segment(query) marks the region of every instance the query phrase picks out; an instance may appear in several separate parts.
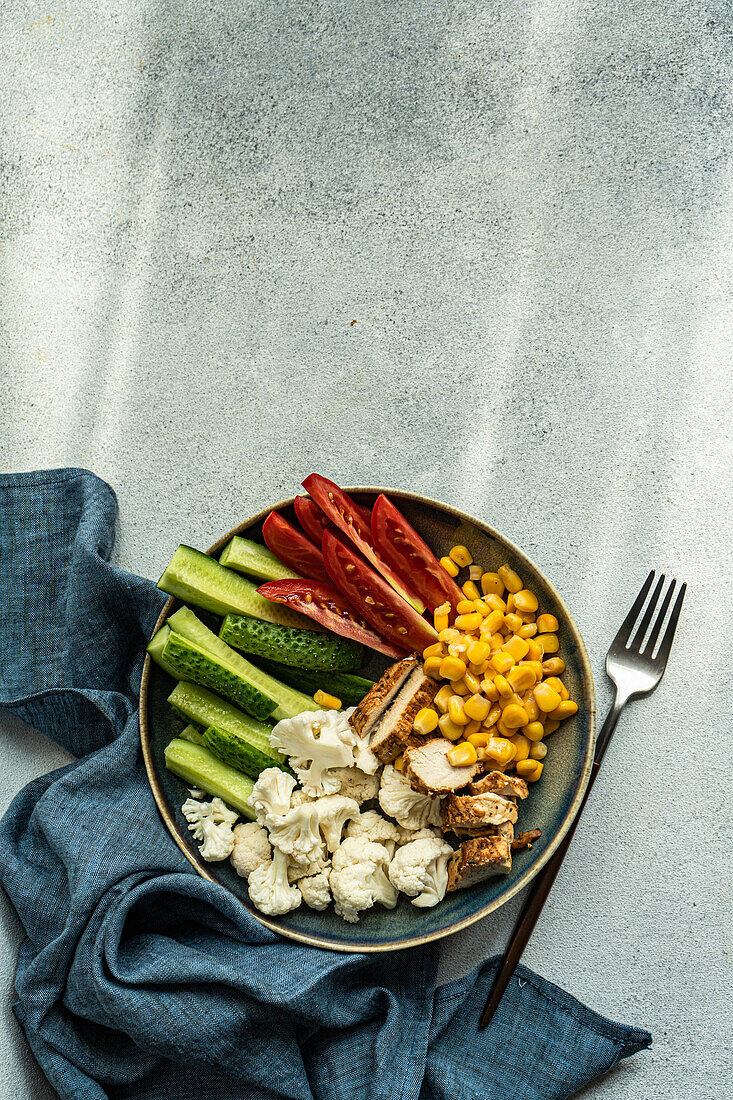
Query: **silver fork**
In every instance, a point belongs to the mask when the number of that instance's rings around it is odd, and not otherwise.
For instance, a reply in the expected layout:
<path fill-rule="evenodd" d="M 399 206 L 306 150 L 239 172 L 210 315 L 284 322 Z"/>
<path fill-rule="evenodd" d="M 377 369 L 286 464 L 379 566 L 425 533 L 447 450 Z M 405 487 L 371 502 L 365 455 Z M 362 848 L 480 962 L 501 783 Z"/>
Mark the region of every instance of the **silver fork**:
<path fill-rule="evenodd" d="M 663 637 L 658 649 L 654 652 L 676 585 L 676 580 L 672 580 L 659 607 L 659 600 L 665 581 L 664 573 L 660 576 L 638 627 L 634 630 L 655 577 L 652 569 L 608 651 L 605 670 L 616 687 L 615 699 L 596 741 L 593 765 L 585 794 L 577 813 L 564 838 L 549 861 L 534 879 L 524 906 L 513 929 L 480 1020 L 480 1029 L 485 1028 L 493 1016 L 521 957 L 568 849 L 596 778 L 604 755 L 622 710 L 631 699 L 651 693 L 658 685 L 665 670 L 686 590 L 686 583 L 681 585 Z M 653 619 L 653 626 L 645 645 L 645 638 Z"/>

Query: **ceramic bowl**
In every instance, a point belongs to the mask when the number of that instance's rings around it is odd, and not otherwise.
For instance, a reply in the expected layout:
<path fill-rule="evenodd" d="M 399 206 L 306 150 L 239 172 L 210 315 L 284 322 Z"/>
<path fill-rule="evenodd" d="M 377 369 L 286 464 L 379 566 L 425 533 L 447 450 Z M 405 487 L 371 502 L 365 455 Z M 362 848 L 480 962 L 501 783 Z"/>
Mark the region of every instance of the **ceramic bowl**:
<path fill-rule="evenodd" d="M 249 905 L 246 883 L 228 863 L 205 863 L 200 856 L 179 808 L 186 797 L 185 784 L 164 768 L 164 747 L 180 730 L 182 724 L 165 702 L 175 682 L 147 657 L 141 685 L 140 724 L 143 753 L 153 794 L 164 822 L 173 839 L 201 875 L 231 890 L 261 923 L 287 937 L 319 947 L 348 952 L 376 952 L 396 950 L 444 937 L 490 915 L 527 885 L 554 852 L 576 814 L 589 779 L 595 738 L 595 693 L 591 669 L 583 639 L 563 599 L 537 566 L 496 530 L 458 510 L 412 493 L 385 490 L 440 558 L 456 543 L 465 544 L 484 570 L 494 570 L 505 561 L 520 574 L 526 586 L 538 595 L 541 611 L 554 614 L 560 622 L 560 652 L 566 664 L 564 682 L 580 709 L 549 738 L 544 774 L 521 805 L 517 829 L 541 828 L 543 834 L 531 849 L 515 853 L 511 873 L 450 894 L 436 908 L 417 908 L 402 894 L 394 911 L 377 906 L 361 915 L 358 924 L 345 923 L 330 909 L 320 913 L 303 906 L 281 918 L 265 917 Z M 268 507 L 219 539 L 207 552 L 216 556 L 235 533 L 261 541 L 261 524 L 272 509 Z M 376 679 L 389 662 L 375 653 L 365 663 L 363 673 Z M 358 502 L 370 505 L 382 489 L 358 488 L 348 490 Z M 293 498 L 273 506 L 290 520 L 294 519 Z M 156 625 L 156 630 L 180 604 L 172 599 L 167 602 Z"/>

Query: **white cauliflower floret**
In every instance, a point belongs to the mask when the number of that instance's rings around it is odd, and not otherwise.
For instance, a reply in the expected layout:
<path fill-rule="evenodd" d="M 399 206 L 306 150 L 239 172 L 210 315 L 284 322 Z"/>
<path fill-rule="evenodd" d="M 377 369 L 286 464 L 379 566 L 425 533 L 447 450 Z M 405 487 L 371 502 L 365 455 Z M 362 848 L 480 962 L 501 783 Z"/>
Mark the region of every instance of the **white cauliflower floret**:
<path fill-rule="evenodd" d="M 248 887 L 250 901 L 257 909 L 266 914 L 276 916 L 283 915 L 295 909 L 301 904 L 302 896 L 298 887 L 290 885 L 288 881 L 288 857 L 276 848 L 273 853 L 273 858 L 270 862 L 255 869 L 249 876 Z"/>
<path fill-rule="evenodd" d="M 406 844 L 398 849 L 388 869 L 389 878 L 394 887 L 411 897 L 413 905 L 419 907 L 432 907 L 442 900 L 446 892 L 448 878 L 447 863 L 454 850 L 446 841 L 435 839 L 419 839 Z"/>
<path fill-rule="evenodd" d="M 379 794 L 379 803 L 385 813 L 394 818 L 403 828 L 415 830 L 425 826 L 439 824 L 442 819 L 440 800 L 430 798 L 413 790 L 408 781 L 390 764 L 383 769 Z"/>
<path fill-rule="evenodd" d="M 312 859 L 322 844 L 319 828 L 319 814 L 316 802 L 294 807 L 283 815 L 267 814 L 265 820 L 271 843 L 285 854 L 308 860 Z"/>
<path fill-rule="evenodd" d="M 288 877 L 290 882 L 296 882 L 304 877 L 313 876 L 324 870 L 330 870 L 330 865 L 327 858 L 325 845 L 322 841 L 320 847 L 314 854 L 312 859 L 297 858 L 291 857 L 289 861 L 288 870 Z"/>
<path fill-rule="evenodd" d="M 314 875 L 301 878 L 298 882 L 298 887 L 307 906 L 313 909 L 321 911 L 327 908 L 331 900 L 329 881 L 330 867 Z"/>
<path fill-rule="evenodd" d="M 315 800 L 316 796 L 308 794 L 301 788 L 294 790 L 291 799 L 291 807 L 301 806 L 302 805 Z"/>
<path fill-rule="evenodd" d="M 258 867 L 269 863 L 272 855 L 272 848 L 265 829 L 254 821 L 237 825 L 233 828 L 234 844 L 230 859 L 237 874 L 246 879 Z"/>
<path fill-rule="evenodd" d="M 368 774 L 356 767 L 334 769 L 331 774 L 340 778 L 341 785 L 340 793 L 349 797 L 361 804 L 377 797 L 379 788 L 379 780 L 377 776 Z"/>
<path fill-rule="evenodd" d="M 332 853 L 339 847 L 344 826 L 346 821 L 358 817 L 360 812 L 358 803 L 353 799 L 340 794 L 330 794 L 319 799 L 314 804 L 321 830 L 325 839 L 327 850 Z"/>
<path fill-rule="evenodd" d="M 340 713 L 348 720 L 339 728 L 339 734 L 343 742 L 349 745 L 352 749 L 355 766 L 368 775 L 374 775 L 380 766 L 380 761 L 372 751 L 367 741 L 359 736 L 348 721 L 356 708 L 350 708 Z"/>
<path fill-rule="evenodd" d="M 259 824 L 265 824 L 267 814 L 282 815 L 288 811 L 293 790 L 296 785 L 296 779 L 276 766 L 261 771 L 248 801 L 254 810 Z"/>
<path fill-rule="evenodd" d="M 372 907 L 376 901 L 388 908 L 394 908 L 397 900 L 397 893 L 384 870 L 389 861 L 389 853 L 386 846 L 355 837 L 345 840 L 333 856 L 333 868 L 329 877 L 329 882 L 335 904 L 335 912 L 349 923 L 359 922 L 359 912 Z"/>
<path fill-rule="evenodd" d="M 306 794 L 324 795 L 337 793 L 340 787 L 340 780 L 331 774 L 330 769 L 348 766 L 354 763 L 353 748 L 341 739 L 340 730 L 349 721 L 336 711 L 325 711 L 304 712 L 292 718 L 282 720 L 275 725 L 270 735 L 271 744 L 286 754 L 300 781 Z"/>
<path fill-rule="evenodd" d="M 346 830 L 347 838 L 356 837 L 383 844 L 388 851 L 391 858 L 394 853 L 395 846 L 399 843 L 402 831 L 400 827 L 389 821 L 372 809 L 359 814 L 361 815 L 348 823 Z"/>
<path fill-rule="evenodd" d="M 439 829 L 428 826 L 414 830 L 396 826 L 399 830 L 400 836 L 396 846 L 400 847 L 403 845 L 419 839 L 434 839 L 443 840 L 443 835 Z"/>
<path fill-rule="evenodd" d="M 210 862 L 226 860 L 234 848 L 234 838 L 232 827 L 240 815 L 228 808 L 220 798 L 216 797 L 209 802 L 201 802 L 191 798 L 187 799 L 182 806 L 182 812 L 188 823 L 188 827 L 195 839 L 203 842 L 198 849 L 203 859 Z"/>

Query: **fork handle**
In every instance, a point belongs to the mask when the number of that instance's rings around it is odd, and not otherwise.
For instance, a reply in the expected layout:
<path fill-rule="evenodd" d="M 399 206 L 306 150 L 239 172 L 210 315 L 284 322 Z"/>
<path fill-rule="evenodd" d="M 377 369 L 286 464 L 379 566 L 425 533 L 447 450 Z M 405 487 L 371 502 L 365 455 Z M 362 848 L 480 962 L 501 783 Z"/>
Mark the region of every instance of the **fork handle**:
<path fill-rule="evenodd" d="M 527 945 L 569 847 L 596 778 L 609 741 L 617 723 L 620 713 L 628 700 L 617 693 L 614 702 L 605 720 L 597 740 L 595 753 L 588 784 L 579 808 L 565 836 L 548 862 L 534 879 L 525 903 L 514 926 L 480 1020 L 479 1029 L 485 1028 L 492 1018 Z"/>

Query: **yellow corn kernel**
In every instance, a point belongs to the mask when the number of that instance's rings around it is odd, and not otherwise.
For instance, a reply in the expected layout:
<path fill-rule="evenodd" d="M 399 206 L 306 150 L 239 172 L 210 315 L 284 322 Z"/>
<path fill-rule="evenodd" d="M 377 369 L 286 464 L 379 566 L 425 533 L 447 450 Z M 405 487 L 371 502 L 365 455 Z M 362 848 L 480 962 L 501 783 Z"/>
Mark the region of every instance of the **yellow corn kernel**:
<path fill-rule="evenodd" d="M 455 620 L 455 625 L 457 629 L 464 631 L 477 631 L 481 625 L 482 617 L 480 613 L 476 612 L 471 612 L 473 613 L 458 615 Z"/>
<path fill-rule="evenodd" d="M 515 607 L 514 601 L 514 597 L 513 593 L 509 592 L 506 596 L 506 604 L 508 612 L 513 612 Z"/>
<path fill-rule="evenodd" d="M 434 628 L 439 633 L 448 628 L 450 619 L 451 606 L 449 602 L 448 601 L 436 608 L 433 614 L 434 620 Z"/>
<path fill-rule="evenodd" d="M 523 734 L 531 741 L 534 742 L 541 741 L 544 736 L 544 727 L 542 723 L 536 720 L 528 723 L 522 729 Z"/>
<path fill-rule="evenodd" d="M 319 689 L 313 695 L 314 701 L 320 706 L 326 709 L 340 710 L 342 707 L 342 701 L 336 697 Z"/>
<path fill-rule="evenodd" d="M 540 712 L 534 697 L 534 691 L 532 690 L 523 696 L 523 704 L 524 708 L 527 712 L 530 722 L 533 722 L 539 719 Z"/>
<path fill-rule="evenodd" d="M 505 601 L 498 595 L 492 593 L 486 595 L 484 601 L 491 610 L 500 610 L 504 614 L 507 610 Z"/>
<path fill-rule="evenodd" d="M 489 701 L 477 692 L 464 701 L 464 710 L 470 719 L 482 722 L 486 719 L 491 708 Z"/>
<path fill-rule="evenodd" d="M 528 647 L 527 659 L 533 661 L 541 663 L 544 655 L 543 652 L 542 645 L 538 642 L 536 636 L 528 640 Z"/>
<path fill-rule="evenodd" d="M 532 612 L 526 612 L 519 610 L 515 606 L 514 613 L 518 615 L 524 625 L 536 625 L 535 620 L 535 614 Z"/>
<path fill-rule="evenodd" d="M 493 667 L 497 673 L 504 674 L 514 665 L 515 661 L 511 654 L 501 650 L 493 655 L 490 660 L 491 667 Z"/>
<path fill-rule="evenodd" d="M 469 663 L 469 670 L 476 678 L 480 680 L 486 672 L 489 666 L 488 659 L 479 664 Z"/>
<path fill-rule="evenodd" d="M 505 738 L 495 737 L 490 737 L 484 751 L 486 758 L 502 765 L 505 766 L 514 758 L 514 746 L 512 742 Z"/>
<path fill-rule="evenodd" d="M 527 656 L 529 646 L 527 641 L 516 635 L 514 635 L 503 644 L 502 649 L 510 654 L 514 658 L 515 664 Z"/>
<path fill-rule="evenodd" d="M 454 694 L 449 701 L 448 714 L 452 722 L 456 725 L 464 726 L 471 720 L 465 713 L 463 705 L 463 700 L 460 695 Z"/>
<path fill-rule="evenodd" d="M 512 731 L 520 728 L 528 723 L 528 717 L 526 711 L 519 705 L 512 703 L 505 707 L 502 713 L 502 720 L 505 726 Z"/>
<path fill-rule="evenodd" d="M 478 599 L 473 601 L 474 609 L 485 617 L 489 614 L 491 610 L 483 599 Z"/>
<path fill-rule="evenodd" d="M 508 592 L 514 594 L 522 590 L 523 586 L 520 576 L 506 564 L 499 567 L 497 572 L 504 584 Z"/>
<path fill-rule="evenodd" d="M 482 574 L 481 581 L 481 588 L 484 595 L 495 595 L 501 597 L 504 591 L 504 586 L 503 582 L 497 573 L 489 571 Z"/>
<path fill-rule="evenodd" d="M 436 708 L 442 713 L 447 713 L 449 700 L 454 693 L 450 684 L 444 684 L 436 694 L 433 701 Z"/>
<path fill-rule="evenodd" d="M 478 640 L 472 643 L 467 652 L 469 660 L 473 664 L 480 664 L 489 657 L 490 651 L 490 645 L 484 641 Z"/>
<path fill-rule="evenodd" d="M 503 626 L 511 633 L 515 633 L 523 626 L 521 618 L 516 614 L 512 612 L 508 612 L 504 617 Z"/>
<path fill-rule="evenodd" d="M 577 713 L 578 707 L 577 703 L 569 699 L 562 701 L 556 709 L 550 713 L 550 719 L 556 721 L 561 721 Z"/>
<path fill-rule="evenodd" d="M 447 648 L 449 656 L 464 659 L 466 651 L 465 639 L 461 637 L 454 642 L 450 642 Z"/>
<path fill-rule="evenodd" d="M 465 742 L 453 748 L 446 754 L 448 761 L 455 767 L 465 767 L 476 763 L 478 758 L 476 748 L 473 744 Z"/>
<path fill-rule="evenodd" d="M 527 589 L 522 589 L 514 594 L 514 606 L 520 612 L 530 613 L 534 614 L 538 610 L 539 602 L 537 596 L 531 591 Z"/>
<path fill-rule="evenodd" d="M 476 584 L 471 579 L 462 585 L 462 591 L 466 597 L 466 599 L 472 601 L 480 599 L 481 593 Z"/>
<path fill-rule="evenodd" d="M 484 679 L 481 683 L 481 690 L 486 697 L 491 703 L 495 703 L 500 698 L 498 690 L 492 680 Z"/>
<path fill-rule="evenodd" d="M 437 655 L 444 656 L 444 648 L 441 642 L 439 641 L 432 644 L 425 649 L 424 649 L 422 654 L 424 659 Z"/>
<path fill-rule="evenodd" d="M 475 601 L 469 598 L 459 601 L 456 606 L 456 610 L 458 614 L 465 614 L 475 612 Z"/>
<path fill-rule="evenodd" d="M 498 632 L 504 621 L 504 612 L 497 609 L 490 612 L 483 620 L 480 626 L 480 631 L 483 638 L 490 636 Z"/>
<path fill-rule="evenodd" d="M 553 633 L 542 633 L 537 635 L 535 640 L 542 645 L 543 650 L 543 654 L 554 654 L 558 652 L 559 648 L 559 641 L 557 635 Z"/>
<path fill-rule="evenodd" d="M 413 724 L 413 730 L 419 734 L 424 735 L 431 733 L 438 727 L 439 715 L 433 708 L 421 708 L 415 717 Z"/>
<path fill-rule="evenodd" d="M 458 741 L 463 735 L 463 726 L 454 724 L 447 713 L 440 716 L 438 725 L 444 737 L 451 741 Z"/>
<path fill-rule="evenodd" d="M 465 662 L 458 657 L 448 656 L 441 661 L 440 670 L 440 674 L 442 678 L 450 680 L 461 680 L 465 674 L 467 666 Z"/>
<path fill-rule="evenodd" d="M 556 719 L 551 719 L 547 717 L 544 723 L 545 733 L 545 737 L 556 731 L 560 724 L 560 721 Z"/>
<path fill-rule="evenodd" d="M 481 731 L 481 722 L 472 719 L 464 728 L 464 737 L 468 740 L 470 735 L 475 734 Z"/>
<path fill-rule="evenodd" d="M 529 757 L 532 742 L 527 737 L 520 733 L 516 733 L 511 739 L 514 745 L 514 762 L 525 760 Z"/>
<path fill-rule="evenodd" d="M 496 723 L 501 717 L 502 710 L 499 703 L 492 704 L 492 706 L 484 722 L 484 726 L 489 728 L 496 724 Z"/>
<path fill-rule="evenodd" d="M 558 693 L 563 701 L 569 699 L 569 694 L 566 687 L 558 677 L 554 676 L 545 678 L 544 683 Z"/>
<path fill-rule="evenodd" d="M 530 758 L 536 760 L 540 761 L 544 760 L 547 754 L 547 746 L 541 741 L 534 741 L 530 750 Z"/>
<path fill-rule="evenodd" d="M 484 571 L 482 567 L 475 564 L 472 564 L 469 568 L 469 579 L 474 582 L 480 581 Z"/>
<path fill-rule="evenodd" d="M 403 769 L 403 765 L 404 761 L 403 754 L 401 754 L 394 760 L 394 765 L 395 769 L 401 772 Z"/>
<path fill-rule="evenodd" d="M 488 637 L 491 654 L 492 654 L 500 650 L 504 641 L 504 636 L 498 632 L 488 636 Z"/>
<path fill-rule="evenodd" d="M 503 675 L 497 673 L 494 679 L 494 684 L 501 698 L 506 698 L 513 694 L 512 688 Z"/>
<path fill-rule="evenodd" d="M 487 746 L 489 742 L 490 736 L 487 732 L 481 731 L 466 733 L 466 740 L 477 748 L 482 748 Z"/>
<path fill-rule="evenodd" d="M 468 548 L 460 544 L 452 547 L 449 551 L 449 557 L 454 563 L 460 567 L 469 567 L 473 562 L 473 558 Z"/>
<path fill-rule="evenodd" d="M 548 659 L 542 662 L 543 673 L 547 676 L 552 676 L 550 675 L 560 676 L 563 674 L 566 668 L 565 662 L 562 658 L 555 656 Z"/>
<path fill-rule="evenodd" d="M 466 672 L 463 681 L 471 694 L 477 694 L 480 690 L 480 681 L 470 670 Z"/>
<path fill-rule="evenodd" d="M 458 565 L 449 557 L 445 556 L 440 559 L 440 564 L 451 577 L 457 577 L 459 570 Z"/>
<path fill-rule="evenodd" d="M 513 691 L 509 697 L 501 698 L 499 702 L 502 709 L 503 710 L 509 705 L 523 706 L 523 701 L 520 695 Z"/>
<path fill-rule="evenodd" d="M 560 695 L 545 683 L 538 683 L 534 689 L 533 694 L 538 707 L 543 713 L 548 714 L 552 711 L 556 710 L 561 701 Z"/>
<path fill-rule="evenodd" d="M 519 636 L 520 637 L 526 640 L 532 639 L 537 633 L 538 629 L 536 623 L 529 622 L 523 625 L 518 632 Z"/>
<path fill-rule="evenodd" d="M 533 687 L 536 682 L 536 677 L 531 669 L 524 666 L 516 666 L 507 673 L 507 679 L 515 692 L 522 692 Z"/>
<path fill-rule="evenodd" d="M 557 618 L 553 614 L 542 613 L 537 619 L 538 630 L 542 633 L 551 633 L 556 632 L 559 628 L 559 623 Z"/>
<path fill-rule="evenodd" d="M 500 735 L 511 739 L 516 731 L 506 726 L 501 717 L 495 724 L 494 730 Z"/>
<path fill-rule="evenodd" d="M 534 675 L 536 680 L 539 681 L 542 679 L 543 673 L 541 662 L 528 659 L 521 662 L 520 667 L 530 670 Z"/>
<path fill-rule="evenodd" d="M 456 641 L 461 637 L 460 632 L 454 628 L 448 627 L 439 632 L 438 637 L 440 642 L 446 645 Z"/>
<path fill-rule="evenodd" d="M 542 761 L 537 760 L 526 759 L 519 761 L 516 765 L 517 774 L 528 782 L 533 783 L 539 779 L 542 773 L 543 767 Z"/>
<path fill-rule="evenodd" d="M 440 670 L 444 658 L 440 656 L 431 656 L 426 659 L 423 664 L 423 670 L 426 676 L 435 679 L 439 679 L 441 675 Z"/>
<path fill-rule="evenodd" d="M 463 697 L 470 695 L 471 691 L 465 682 L 465 678 L 461 678 L 460 680 L 451 681 L 450 685 L 453 694 Z"/>

